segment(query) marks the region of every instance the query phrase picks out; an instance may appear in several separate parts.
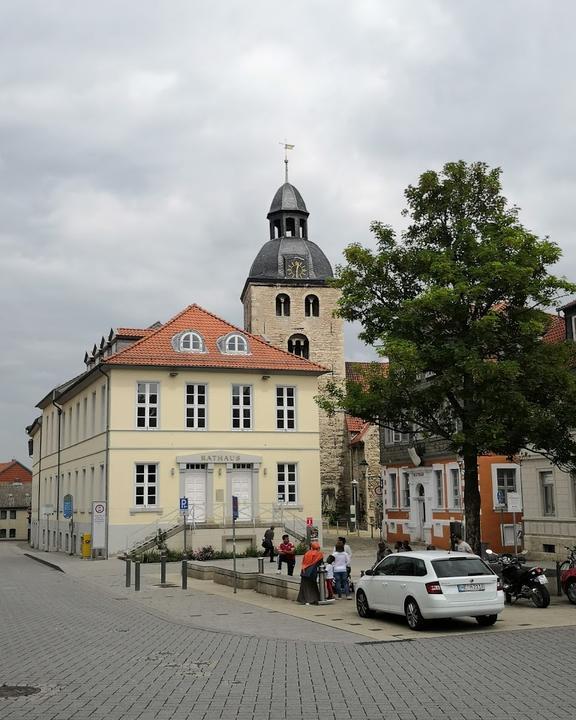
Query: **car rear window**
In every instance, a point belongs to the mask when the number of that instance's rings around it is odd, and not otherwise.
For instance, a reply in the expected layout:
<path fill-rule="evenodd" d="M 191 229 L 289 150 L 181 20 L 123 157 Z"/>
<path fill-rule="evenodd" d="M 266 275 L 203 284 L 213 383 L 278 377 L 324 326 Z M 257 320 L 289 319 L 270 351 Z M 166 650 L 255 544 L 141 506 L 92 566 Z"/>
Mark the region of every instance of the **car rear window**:
<path fill-rule="evenodd" d="M 479 558 L 471 558 L 463 557 L 459 558 L 453 557 L 443 559 L 433 560 L 432 565 L 438 578 L 481 575 L 492 575 L 493 573 L 487 565 Z"/>

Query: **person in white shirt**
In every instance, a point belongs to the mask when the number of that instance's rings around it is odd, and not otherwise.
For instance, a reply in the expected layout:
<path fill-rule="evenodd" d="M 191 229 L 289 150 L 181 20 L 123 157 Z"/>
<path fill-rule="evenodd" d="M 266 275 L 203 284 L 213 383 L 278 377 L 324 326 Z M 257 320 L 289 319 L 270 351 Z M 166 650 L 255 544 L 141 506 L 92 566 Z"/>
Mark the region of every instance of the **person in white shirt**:
<path fill-rule="evenodd" d="M 350 565 L 350 557 L 344 549 L 344 543 L 338 542 L 335 547 L 333 565 L 335 586 L 336 594 L 340 600 L 344 595 L 349 599 L 353 599 L 349 591 L 348 572 L 348 568 Z"/>
<path fill-rule="evenodd" d="M 330 600 L 334 600 L 334 569 L 333 564 L 335 559 L 333 555 L 329 555 L 326 560 L 325 566 L 326 572 L 326 578 L 325 582 L 326 588 L 326 599 Z"/>
<path fill-rule="evenodd" d="M 463 540 L 461 536 L 457 535 L 456 538 L 456 543 L 455 550 L 459 552 L 463 552 L 473 554 L 473 551 L 471 547 L 467 542 Z"/>

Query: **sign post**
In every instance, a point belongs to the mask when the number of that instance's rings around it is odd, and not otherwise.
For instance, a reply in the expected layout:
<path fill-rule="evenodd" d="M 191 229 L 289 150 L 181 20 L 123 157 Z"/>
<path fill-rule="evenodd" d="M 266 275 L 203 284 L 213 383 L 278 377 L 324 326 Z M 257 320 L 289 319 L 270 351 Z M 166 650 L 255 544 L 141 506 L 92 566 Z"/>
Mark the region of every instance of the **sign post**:
<path fill-rule="evenodd" d="M 73 530 L 74 526 L 73 515 L 73 496 L 70 494 L 66 494 L 63 499 L 63 518 L 69 520 L 69 533 L 71 541 L 70 544 L 71 550 L 70 554 L 73 555 L 73 551 L 74 551 L 72 539 L 73 539 Z"/>
<path fill-rule="evenodd" d="M 508 511 L 513 513 L 513 523 L 514 545 L 514 553 L 517 554 L 517 541 L 516 518 L 516 512 L 522 512 L 522 502 L 520 493 L 514 492 L 509 492 L 507 497 L 508 505 Z"/>
<path fill-rule="evenodd" d="M 183 548 L 184 556 L 187 556 L 187 525 L 188 503 L 188 497 L 181 497 L 179 501 L 179 508 L 182 513 L 184 525 L 183 532 Z"/>
<path fill-rule="evenodd" d="M 106 527 L 107 505 L 106 501 L 94 501 L 92 504 L 92 560 L 94 557 L 94 549 L 104 549 L 106 546 Z"/>
<path fill-rule="evenodd" d="M 239 509 L 238 500 L 238 496 L 232 496 L 232 522 L 233 554 L 233 561 L 234 583 L 233 591 L 235 595 L 237 592 L 237 584 L 236 561 L 236 520 L 238 519 Z"/>

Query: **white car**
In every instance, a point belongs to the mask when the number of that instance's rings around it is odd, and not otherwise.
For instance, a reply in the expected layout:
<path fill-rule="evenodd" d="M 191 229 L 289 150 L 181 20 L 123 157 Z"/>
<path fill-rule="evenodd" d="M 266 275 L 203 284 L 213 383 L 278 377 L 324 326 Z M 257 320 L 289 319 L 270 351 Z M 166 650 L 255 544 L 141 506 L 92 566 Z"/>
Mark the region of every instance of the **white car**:
<path fill-rule="evenodd" d="M 357 584 L 356 603 L 358 614 L 364 618 L 372 616 L 375 611 L 405 615 L 410 629 L 420 630 L 428 619 L 473 616 L 480 625 L 487 626 L 494 624 L 498 615 L 504 608 L 504 595 L 499 578 L 479 556 L 459 552 L 439 551 L 413 551 L 390 554 L 371 569 L 366 571 Z"/>

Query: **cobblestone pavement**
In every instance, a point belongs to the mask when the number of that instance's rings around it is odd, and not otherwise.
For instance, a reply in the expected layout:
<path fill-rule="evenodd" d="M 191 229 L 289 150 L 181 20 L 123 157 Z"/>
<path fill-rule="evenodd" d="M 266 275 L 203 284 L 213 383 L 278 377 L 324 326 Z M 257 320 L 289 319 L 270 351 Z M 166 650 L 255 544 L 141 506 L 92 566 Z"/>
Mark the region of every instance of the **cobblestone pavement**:
<path fill-rule="evenodd" d="M 471 720 L 573 718 L 576 696 L 574 677 L 575 629 L 571 627 L 436 638 L 396 642 L 350 642 L 349 633 L 334 632 L 332 643 L 316 638 L 314 624 L 287 616 L 283 622 L 292 624 L 294 638 L 308 632 L 308 639 L 273 639 L 254 630 L 249 634 L 200 629 L 151 612 L 123 596 L 121 600 L 91 584 L 38 564 L 4 545 L 0 545 L 0 685 L 33 685 L 42 689 L 33 696 L 0 700 L 0 720 L 218 720 L 295 720 L 300 718 L 308 720 L 433 720 L 443 718 Z M 275 617 L 253 608 L 265 633 Z M 238 603 L 238 627 L 242 629 L 243 603 Z"/>

